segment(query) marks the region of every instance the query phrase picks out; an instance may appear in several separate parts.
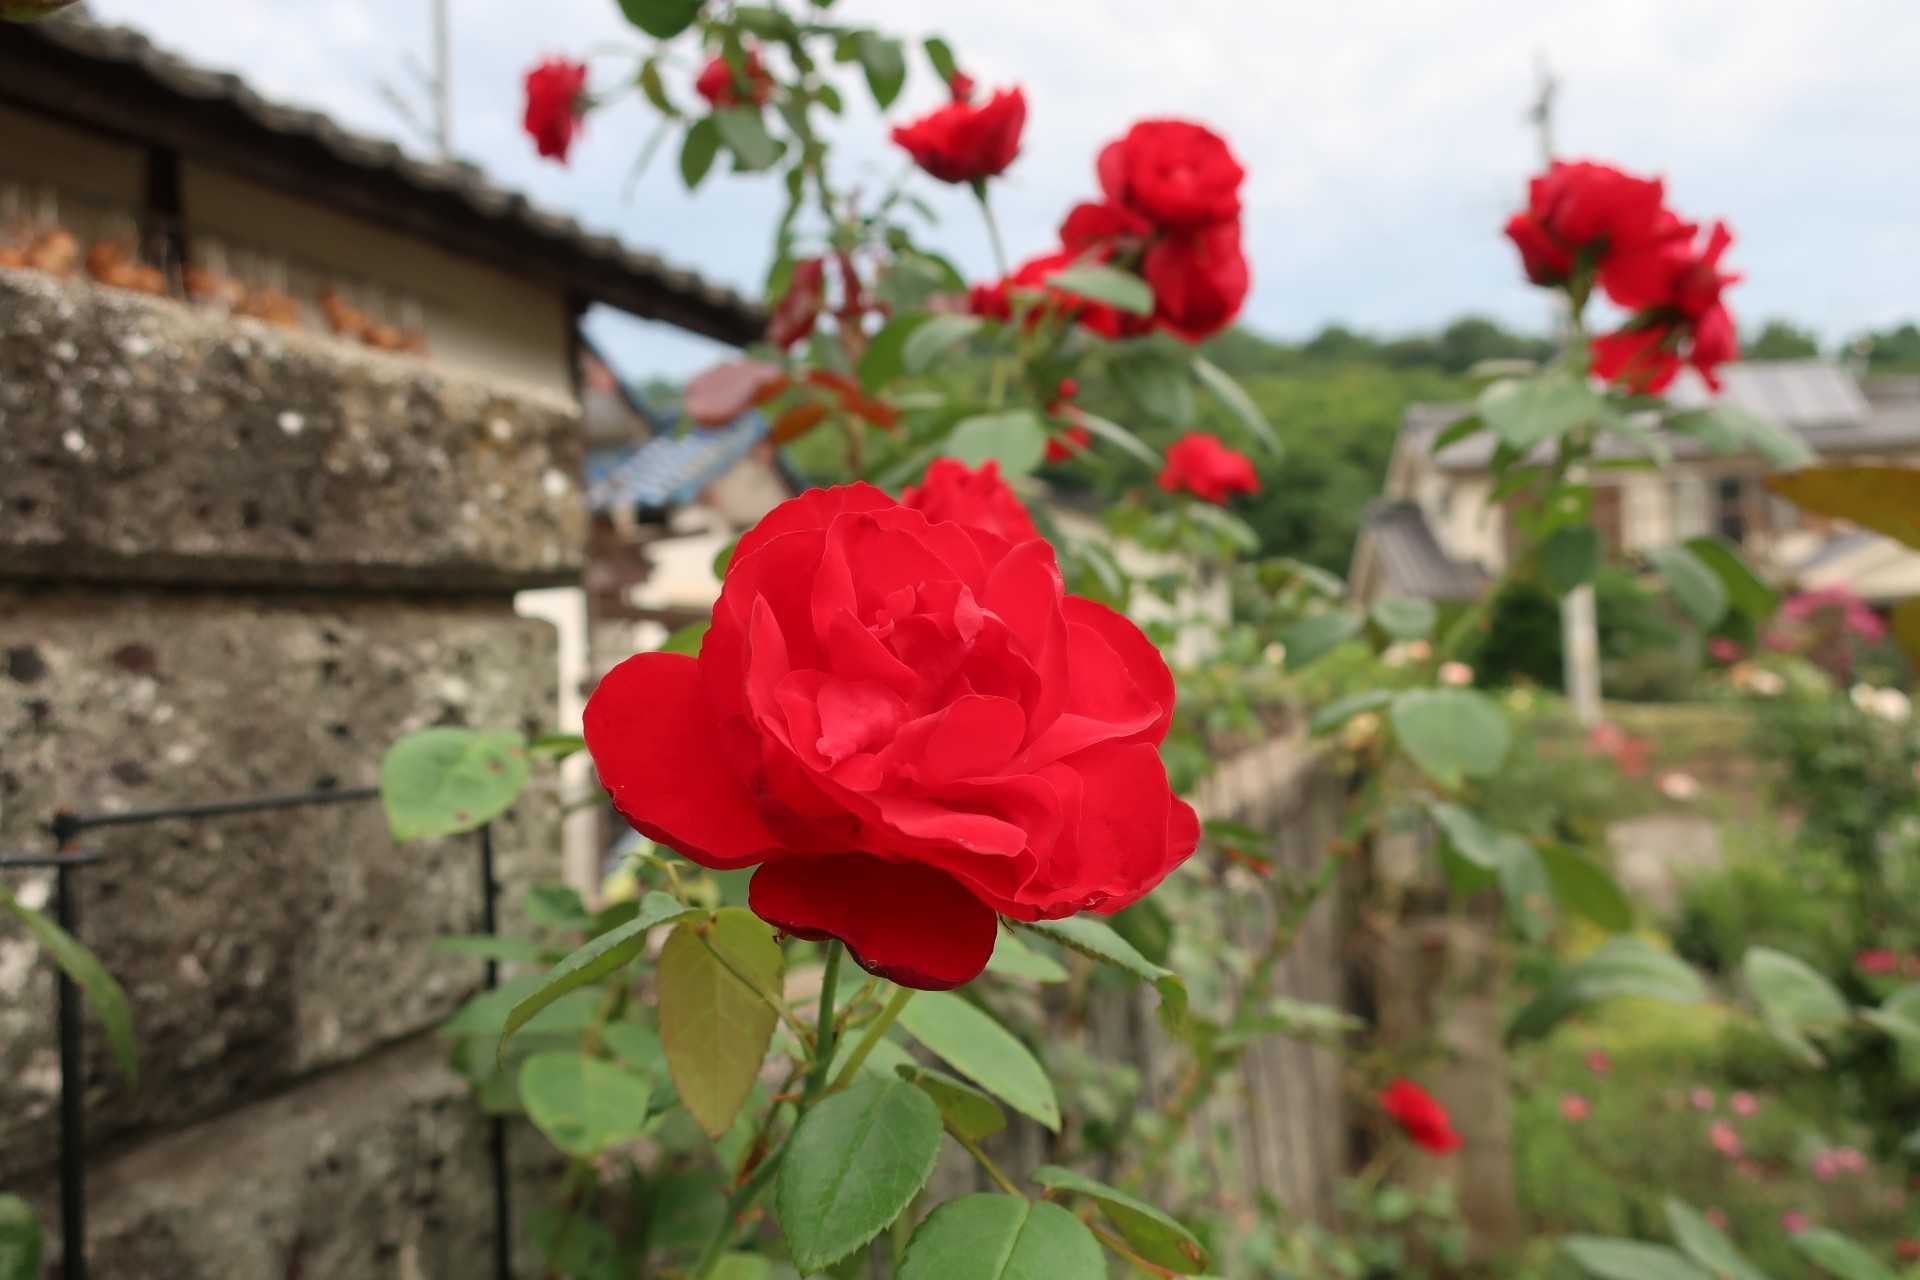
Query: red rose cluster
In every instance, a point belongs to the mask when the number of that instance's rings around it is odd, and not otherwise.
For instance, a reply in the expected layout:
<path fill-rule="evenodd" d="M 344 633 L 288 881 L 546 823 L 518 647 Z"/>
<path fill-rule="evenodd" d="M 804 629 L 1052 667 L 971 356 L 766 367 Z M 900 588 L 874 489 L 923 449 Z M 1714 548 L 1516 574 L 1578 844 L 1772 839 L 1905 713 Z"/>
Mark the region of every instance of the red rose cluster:
<path fill-rule="evenodd" d="M 1246 455 L 1228 446 L 1211 434 L 1190 431 L 1167 450 L 1164 466 L 1157 478 L 1158 487 L 1168 492 L 1186 491 L 1207 502 L 1223 505 L 1234 493 L 1253 494 L 1259 492 L 1261 486 L 1253 463 Z"/>
<path fill-rule="evenodd" d="M 993 952 L 998 916 L 1028 921 L 1118 910 L 1141 898 L 1193 852 L 1200 831 L 1195 811 L 1173 794 L 1157 750 L 1173 714 L 1174 682 L 1156 646 L 1125 616 L 1065 592 L 1052 550 L 995 472 L 942 461 L 902 503 L 865 484 L 810 491 L 779 506 L 738 542 L 698 658 L 650 652 L 629 659 L 604 677 L 585 708 L 586 743 L 615 806 L 639 830 L 713 869 L 753 867 L 749 904 L 767 922 L 803 938 L 840 938 L 863 967 L 903 985 L 942 990 L 976 977 Z"/>
<path fill-rule="evenodd" d="M 583 63 L 554 57 L 540 63 L 526 74 L 523 127 L 534 141 L 541 156 L 565 163 L 572 143 L 580 131 L 586 108 L 585 89 L 587 69 Z"/>
<path fill-rule="evenodd" d="M 724 57 L 715 57 L 708 62 L 695 81 L 695 91 L 715 108 L 737 107 L 744 102 L 760 107 L 770 101 L 775 85 L 756 51 L 748 48 L 742 57 L 742 72 L 738 77 Z"/>
<path fill-rule="evenodd" d="M 1018 88 L 997 91 L 984 105 L 975 105 L 971 100 L 975 85 L 971 78 L 957 71 L 949 83 L 952 102 L 922 118 L 892 130 L 892 139 L 909 152 L 917 165 L 935 178 L 948 183 L 979 183 L 1004 171 L 1017 156 L 1027 108 L 1023 91 Z"/>
<path fill-rule="evenodd" d="M 1504 230 L 1519 250 L 1529 279 L 1541 286 L 1565 288 L 1582 300 L 1596 283 L 1614 303 L 1635 313 L 1620 329 L 1592 341 L 1592 367 L 1596 376 L 1647 392 L 1660 392 L 1690 363 L 1710 387 L 1718 389 L 1717 367 L 1738 357 L 1736 326 L 1720 295 L 1741 277 L 1721 270 L 1718 263 L 1733 239 L 1724 223 L 1715 223 L 1701 243 L 1699 225 L 1684 221 L 1666 207 L 1662 182 L 1633 176 L 1606 164 L 1557 161 L 1530 182 L 1528 207 L 1510 218 Z"/>
<path fill-rule="evenodd" d="M 1178 120 L 1147 120 L 1102 150 L 1097 166 L 1103 199 L 1075 206 L 1060 227 L 1061 249 L 1027 262 L 1005 280 L 975 289 L 972 299 L 974 313 L 1005 319 L 1008 288 L 1039 289 L 1052 274 L 1079 263 L 1099 263 L 1137 271 L 1153 289 L 1156 309 L 1151 317 L 1135 316 L 1055 290 L 1047 291 L 1048 306 L 1071 312 L 1082 325 L 1108 338 L 1136 336 L 1157 326 L 1194 343 L 1221 331 L 1238 315 L 1250 287 L 1250 271 L 1241 247 L 1239 190 L 1245 173 L 1222 138 L 1202 126 Z"/>
<path fill-rule="evenodd" d="M 1450 1117 L 1441 1103 L 1412 1081 L 1402 1078 L 1393 1081 L 1379 1096 L 1380 1105 L 1416 1146 L 1436 1154 L 1446 1154 L 1461 1148 L 1462 1140 L 1451 1124 Z"/>

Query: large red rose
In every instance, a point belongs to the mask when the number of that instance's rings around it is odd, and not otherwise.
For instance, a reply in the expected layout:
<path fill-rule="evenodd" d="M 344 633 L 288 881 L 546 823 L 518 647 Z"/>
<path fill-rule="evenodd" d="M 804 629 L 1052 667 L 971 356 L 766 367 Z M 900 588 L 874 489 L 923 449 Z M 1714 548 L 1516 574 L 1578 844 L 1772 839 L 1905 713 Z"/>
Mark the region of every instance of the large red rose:
<path fill-rule="evenodd" d="M 959 98 L 928 115 L 892 131 L 893 140 L 908 151 L 919 166 L 935 178 L 952 183 L 976 182 L 1003 172 L 1017 156 L 1027 108 L 1022 89 L 998 90 L 983 106 Z"/>
<path fill-rule="evenodd" d="M 566 59 L 548 59 L 530 70 L 525 77 L 525 104 L 523 127 L 533 139 L 541 156 L 565 162 L 571 145 L 578 133 L 584 116 L 587 69 L 584 64 Z"/>
<path fill-rule="evenodd" d="M 705 66 L 695 81 L 696 92 L 714 106 L 722 108 L 740 105 L 742 101 L 738 79 L 724 57 L 714 57 Z M 743 58 L 744 81 L 748 88 L 746 99 L 756 106 L 764 105 L 772 97 L 774 82 L 755 50 L 747 50 Z"/>
<path fill-rule="evenodd" d="M 1205 127 L 1182 120 L 1145 120 L 1134 125 L 1124 137 L 1104 148 L 1097 162 L 1099 180 L 1108 201 L 1132 211 L 1164 229 L 1195 229 L 1238 219 L 1241 207 L 1239 189 L 1245 173 L 1221 137 Z"/>
<path fill-rule="evenodd" d="M 758 867 L 749 889 L 752 909 L 775 926 L 807 938 L 840 937 L 864 968 L 906 985 L 938 990 L 978 975 L 993 950 L 997 914 L 1030 921 L 1121 908 L 1139 899 L 1191 853 L 1199 836 L 1195 812 L 1171 793 L 1157 749 L 1172 716 L 1174 685 L 1158 650 L 1123 616 L 1065 592 L 1051 549 L 1038 538 L 1015 545 L 980 527 L 932 520 L 866 485 L 810 491 L 779 506 L 737 543 L 699 658 L 651 652 L 628 659 L 603 680 L 585 709 L 586 742 L 615 805 L 637 829 L 711 868 Z"/>
<path fill-rule="evenodd" d="M 1402 1077 L 1393 1081 L 1379 1096 L 1381 1106 L 1415 1144 L 1430 1152 L 1444 1154 L 1458 1149 L 1463 1142 L 1453 1128 L 1449 1116 L 1444 1107 L 1421 1087 Z"/>
<path fill-rule="evenodd" d="M 932 462 L 921 485 L 906 487 L 901 498 L 902 505 L 921 512 L 930 522 L 955 522 L 992 533 L 1013 545 L 1041 537 L 1024 505 L 1000 477 L 997 462 L 988 459 L 976 472 L 957 459 L 943 458 Z"/>
<path fill-rule="evenodd" d="M 1123 239 L 1143 239 L 1152 233 L 1152 225 L 1139 215 L 1120 205 L 1108 202 L 1082 202 L 1071 210 L 1059 229 L 1060 242 L 1067 249 L 1077 251 L 1106 246 Z"/>
<path fill-rule="evenodd" d="M 1155 319 L 1158 324 L 1188 342 L 1198 342 L 1226 328 L 1239 313 L 1250 288 L 1250 270 L 1241 248 L 1239 224 L 1224 223 L 1198 231 L 1168 235 L 1153 245 L 1144 256 L 1142 272 L 1155 295 Z"/>
<path fill-rule="evenodd" d="M 1157 478 L 1158 486 L 1168 492 L 1186 491 L 1208 502 L 1224 504 L 1233 493 L 1257 494 L 1261 486 L 1253 464 L 1248 457 L 1209 434 L 1193 432 L 1184 436 L 1167 450 L 1163 467 Z"/>
<path fill-rule="evenodd" d="M 1658 180 L 1637 178 L 1611 166 L 1597 163 L 1553 161 L 1546 173 L 1530 180 L 1528 208 L 1511 216 L 1504 230 L 1520 251 L 1528 277 L 1536 284 L 1553 285 L 1564 281 L 1581 265 L 1604 268 L 1612 256 L 1692 232 L 1664 209 L 1663 184 Z"/>

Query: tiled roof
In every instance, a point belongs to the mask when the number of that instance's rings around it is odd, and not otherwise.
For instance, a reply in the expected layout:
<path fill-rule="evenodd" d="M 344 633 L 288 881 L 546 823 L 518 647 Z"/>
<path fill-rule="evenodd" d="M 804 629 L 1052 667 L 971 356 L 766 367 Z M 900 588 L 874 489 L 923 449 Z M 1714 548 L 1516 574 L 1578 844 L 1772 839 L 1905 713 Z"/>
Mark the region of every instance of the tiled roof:
<path fill-rule="evenodd" d="M 589 451 L 586 465 L 587 495 L 590 508 L 596 512 L 624 508 L 664 509 L 690 502 L 730 468 L 771 431 L 769 421 L 757 412 L 750 412 L 732 424 L 717 430 L 693 428 L 680 435 L 664 435 L 637 445 Z"/>
<path fill-rule="evenodd" d="M 216 152 L 227 167 L 286 189 L 325 190 L 350 210 L 488 256 L 499 266 L 535 277 L 556 277 L 578 297 L 659 319 L 738 345 L 759 337 L 766 323 L 762 309 L 739 294 L 584 227 L 571 217 L 531 205 L 524 195 L 493 184 L 475 164 L 421 159 L 389 141 L 348 130 L 323 113 L 287 106 L 262 97 L 236 75 L 200 68 L 161 49 L 136 31 L 68 17 L 30 24 L 0 23 L 0 81 L 14 101 L 41 102 L 69 118 L 152 144 L 173 147 L 192 158 Z M 177 6 L 179 20 L 188 21 L 187 6 Z"/>
<path fill-rule="evenodd" d="M 1379 562 L 1382 580 L 1381 595 L 1448 601 L 1477 599 L 1490 583 L 1486 574 L 1476 566 L 1452 559 L 1443 549 L 1418 505 L 1409 499 L 1377 502 L 1368 510 L 1361 533 Z"/>

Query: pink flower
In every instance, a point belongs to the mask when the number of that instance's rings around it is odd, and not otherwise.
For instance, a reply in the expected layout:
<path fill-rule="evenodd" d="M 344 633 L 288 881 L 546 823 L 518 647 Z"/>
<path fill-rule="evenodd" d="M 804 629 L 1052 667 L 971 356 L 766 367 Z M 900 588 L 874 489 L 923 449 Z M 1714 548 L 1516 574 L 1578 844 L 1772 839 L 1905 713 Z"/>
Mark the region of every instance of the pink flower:
<path fill-rule="evenodd" d="M 1868 1163 L 1864 1153 L 1852 1145 L 1836 1149 L 1832 1154 L 1838 1172 L 1849 1174 L 1860 1174 L 1866 1171 Z"/>
<path fill-rule="evenodd" d="M 1781 621 L 1795 623 L 1810 621 L 1820 614 L 1830 611 L 1837 613 L 1844 627 L 1858 638 L 1870 642 L 1883 639 L 1887 631 L 1886 624 L 1860 596 L 1842 584 L 1798 593 L 1783 603 L 1778 615 Z"/>
<path fill-rule="evenodd" d="M 1707 1209 L 1703 1216 L 1709 1224 L 1724 1232 L 1729 1229 L 1730 1223 L 1728 1216 L 1723 1209 L 1715 1207 Z"/>
<path fill-rule="evenodd" d="M 1809 1229 L 1812 1224 L 1811 1219 L 1805 1212 L 1794 1210 L 1783 1214 L 1781 1218 L 1781 1225 L 1786 1232 L 1791 1235 L 1797 1235 Z"/>
<path fill-rule="evenodd" d="M 1717 1104 L 1716 1096 L 1712 1091 L 1703 1087 L 1697 1087 L 1689 1094 L 1689 1100 L 1694 1109 L 1705 1112 L 1713 1110 Z"/>
<path fill-rule="evenodd" d="M 1730 1123 L 1723 1120 L 1715 1122 L 1709 1129 L 1709 1139 L 1712 1146 L 1721 1154 L 1731 1159 L 1738 1159 L 1744 1154 L 1744 1147 L 1739 1135 Z"/>
<path fill-rule="evenodd" d="M 1657 784 L 1660 790 L 1668 799 L 1678 802 L 1685 803 L 1697 798 L 1700 792 L 1700 784 L 1692 775 L 1679 771 L 1668 771 L 1659 776 Z"/>
<path fill-rule="evenodd" d="M 1439 666 L 1438 679 L 1444 684 L 1456 687 L 1464 687 L 1470 685 L 1474 678 L 1473 669 L 1465 663 L 1457 661 L 1449 661 Z"/>
<path fill-rule="evenodd" d="M 1560 1113 L 1565 1120 L 1576 1123 L 1586 1120 L 1591 1112 L 1591 1104 L 1584 1096 L 1570 1093 L 1562 1097 L 1559 1104 Z"/>
<path fill-rule="evenodd" d="M 1745 654 L 1739 643 L 1726 636 L 1716 636 L 1708 641 L 1707 649 L 1710 657 L 1717 662 L 1729 664 L 1739 661 Z"/>
<path fill-rule="evenodd" d="M 1595 1075 L 1605 1076 L 1611 1072 L 1613 1066 L 1610 1056 L 1602 1050 L 1593 1050 L 1586 1055 L 1585 1062 L 1588 1069 Z"/>
<path fill-rule="evenodd" d="M 1885 976 L 1897 972 L 1900 966 L 1900 956 L 1890 949 L 1879 948 L 1862 951 L 1854 957 L 1855 968 L 1864 976 Z"/>
<path fill-rule="evenodd" d="M 1737 1091 L 1731 1095 L 1729 1100 L 1732 1111 L 1737 1115 L 1743 1117 L 1750 1117 L 1756 1114 L 1760 1108 L 1759 1100 L 1752 1093 L 1745 1091 Z"/>
<path fill-rule="evenodd" d="M 1841 1171 L 1835 1153 L 1829 1151 L 1818 1154 L 1811 1163 L 1811 1170 L 1817 1181 L 1824 1183 L 1831 1182 Z"/>

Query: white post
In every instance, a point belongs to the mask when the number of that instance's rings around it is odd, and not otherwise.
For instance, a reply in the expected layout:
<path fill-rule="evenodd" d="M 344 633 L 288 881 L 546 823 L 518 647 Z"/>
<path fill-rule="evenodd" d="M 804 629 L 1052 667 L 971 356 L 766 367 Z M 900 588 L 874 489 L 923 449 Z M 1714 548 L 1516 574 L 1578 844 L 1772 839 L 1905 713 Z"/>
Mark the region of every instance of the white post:
<path fill-rule="evenodd" d="M 1568 593 L 1562 600 L 1562 618 L 1565 689 L 1577 723 L 1591 727 L 1601 720 L 1601 688 L 1596 599 L 1593 586 L 1585 583 Z"/>

